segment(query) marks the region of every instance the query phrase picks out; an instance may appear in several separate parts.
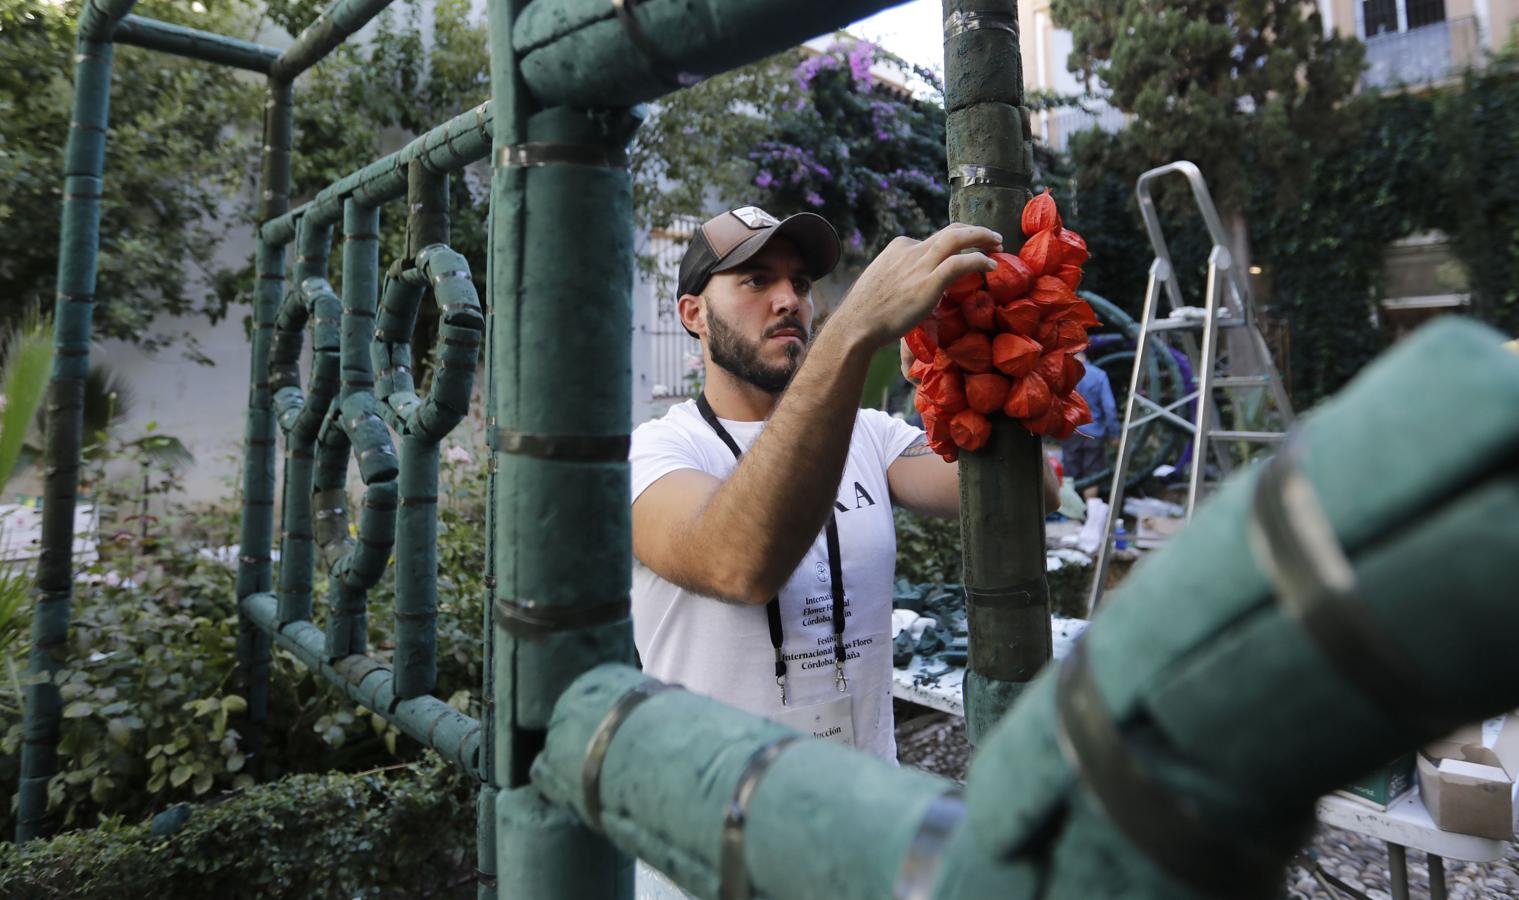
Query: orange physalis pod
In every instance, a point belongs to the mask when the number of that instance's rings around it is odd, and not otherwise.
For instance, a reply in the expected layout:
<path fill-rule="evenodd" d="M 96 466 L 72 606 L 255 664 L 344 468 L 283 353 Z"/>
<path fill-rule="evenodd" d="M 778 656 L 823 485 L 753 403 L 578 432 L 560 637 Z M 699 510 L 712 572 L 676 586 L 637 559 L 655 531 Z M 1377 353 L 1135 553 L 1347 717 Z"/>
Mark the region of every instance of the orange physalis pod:
<path fill-rule="evenodd" d="M 1102 324 L 1089 304 L 1084 300 L 1069 309 L 1065 314 L 1065 318 L 1069 321 L 1075 322 L 1087 328 L 1097 327 Z"/>
<path fill-rule="evenodd" d="M 1058 351 L 1048 352 L 1037 361 L 1034 368 L 1034 373 L 1039 375 L 1049 386 L 1057 386 L 1063 381 L 1065 354 Z"/>
<path fill-rule="evenodd" d="M 1049 407 L 1054 399 L 1046 382 L 1036 373 L 1032 373 L 1027 376 L 1016 380 L 1010 389 L 1002 411 L 1011 418 L 1024 419 L 1042 415 Z"/>
<path fill-rule="evenodd" d="M 941 371 L 952 370 L 956 366 L 943 347 L 941 347 L 935 351 L 933 362 L 930 363 L 931 368 L 937 371 Z"/>
<path fill-rule="evenodd" d="M 988 415 L 1001 410 L 1011 385 L 1005 376 L 993 373 L 988 374 L 973 374 L 965 377 L 965 393 L 969 409 Z"/>
<path fill-rule="evenodd" d="M 1079 287 L 1083 277 L 1083 273 L 1079 265 L 1067 264 L 1062 264 L 1056 269 L 1055 276 L 1067 284 L 1073 291 Z"/>
<path fill-rule="evenodd" d="M 1023 335 L 1004 333 L 998 335 L 993 339 L 992 350 L 993 365 L 1000 371 L 1011 376 L 1021 377 L 1032 371 L 1040 356 L 1041 350 L 1040 345 L 1032 339 Z"/>
<path fill-rule="evenodd" d="M 971 409 L 966 409 L 956 414 L 950 421 L 950 430 L 955 444 L 962 449 L 970 451 L 976 450 L 983 446 L 990 437 L 991 429 L 990 423 L 986 416 Z"/>
<path fill-rule="evenodd" d="M 1021 227 L 1026 237 L 1041 231 L 1052 228 L 1060 228 L 1062 224 L 1055 201 L 1048 187 L 1043 193 L 1033 198 L 1025 205 L 1021 217 Z"/>
<path fill-rule="evenodd" d="M 1062 395 L 1074 392 L 1085 372 L 1085 365 L 1073 355 L 1066 355 L 1063 361 L 1061 377 L 1055 393 Z"/>
<path fill-rule="evenodd" d="M 904 342 L 917 361 L 925 363 L 932 362 L 937 345 L 936 341 L 930 336 L 924 326 L 920 325 L 910 330 L 904 337 Z"/>
<path fill-rule="evenodd" d="M 1025 419 L 1021 421 L 1029 431 L 1035 434 L 1053 436 L 1064 424 L 1064 420 L 1058 407 L 1052 402 L 1049 407 L 1042 415 Z"/>
<path fill-rule="evenodd" d="M 952 462 L 957 458 L 958 450 L 954 443 L 950 430 L 948 416 L 940 416 L 934 413 L 931 406 L 929 410 L 923 410 L 924 429 L 931 448 L 947 461 Z"/>
<path fill-rule="evenodd" d="M 1027 289 L 1035 274 L 1020 256 L 1002 252 L 992 253 L 991 258 L 997 262 L 997 268 L 985 275 L 988 289 L 998 303 L 1005 302 L 1021 296 Z"/>
<path fill-rule="evenodd" d="M 1068 229 L 1061 228 L 1056 230 L 1056 235 L 1058 242 L 1057 254 L 1059 265 L 1068 265 L 1081 266 L 1088 258 L 1089 254 L 1085 240 L 1077 233 Z"/>
<path fill-rule="evenodd" d="M 969 373 L 984 373 L 993 370 L 991 337 L 981 332 L 969 332 L 945 348 L 948 355 L 960 368 Z"/>
<path fill-rule="evenodd" d="M 951 283 L 945 291 L 944 297 L 949 299 L 952 303 L 957 303 L 976 291 L 985 289 L 985 284 L 983 273 L 979 272 L 973 272 L 962 276 Z"/>
<path fill-rule="evenodd" d="M 934 328 L 932 333 L 938 347 L 943 348 L 952 344 L 969 331 L 969 327 L 963 315 L 958 310 L 954 310 L 934 320 Z"/>
<path fill-rule="evenodd" d="M 1061 410 L 1063 418 L 1073 429 L 1093 421 L 1090 409 L 1085 399 L 1080 393 L 1073 390 L 1069 392 L 1062 404 Z"/>
<path fill-rule="evenodd" d="M 1040 318 L 1040 308 L 1031 301 L 1024 299 L 995 307 L 995 318 L 1000 331 L 1022 335 L 1032 335 L 1037 328 Z"/>
<path fill-rule="evenodd" d="M 931 372 L 935 371 L 930 362 L 922 360 L 914 360 L 909 369 L 908 374 L 911 380 L 917 383 L 921 383 Z"/>
<path fill-rule="evenodd" d="M 1046 229 L 1035 234 L 1023 245 L 1018 254 L 1035 276 L 1052 274 L 1064 260 L 1061 260 L 1056 229 Z"/>
<path fill-rule="evenodd" d="M 1090 342 L 1086 333 L 1086 326 L 1069 318 L 1063 318 L 1055 322 L 1054 347 L 1068 354 L 1073 354 L 1087 348 Z"/>
<path fill-rule="evenodd" d="M 1037 278 L 1030 289 L 1029 299 L 1036 304 L 1041 306 L 1058 305 L 1070 305 L 1078 300 L 1073 291 L 1065 282 L 1053 276 L 1045 275 Z"/>
<path fill-rule="evenodd" d="M 927 397 L 935 408 L 935 413 L 941 416 L 954 413 L 966 408 L 967 404 L 965 396 L 963 374 L 952 368 L 948 370 L 933 372 L 924 379 L 919 388 L 920 394 Z"/>
<path fill-rule="evenodd" d="M 992 294 L 986 291 L 977 291 L 963 301 L 961 307 L 961 312 L 967 325 L 971 328 L 986 331 L 991 331 L 995 329 L 996 325 L 994 314 L 995 304 Z"/>

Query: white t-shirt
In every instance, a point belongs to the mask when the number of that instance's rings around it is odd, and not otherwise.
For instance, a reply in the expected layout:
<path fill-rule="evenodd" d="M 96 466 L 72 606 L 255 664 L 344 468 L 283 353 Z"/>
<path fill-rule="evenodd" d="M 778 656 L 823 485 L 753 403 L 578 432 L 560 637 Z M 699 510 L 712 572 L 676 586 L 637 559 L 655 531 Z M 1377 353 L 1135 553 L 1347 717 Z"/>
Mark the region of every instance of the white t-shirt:
<path fill-rule="evenodd" d="M 859 410 L 835 504 L 845 596 L 846 667 L 856 746 L 883 758 L 896 760 L 891 708 L 891 617 L 896 541 L 886 471 L 899 455 L 922 436 L 921 430 L 878 410 Z M 634 560 L 632 606 L 635 640 L 646 672 L 758 715 L 773 716 L 782 711 L 765 606 L 718 601 L 677 587 Z M 779 594 L 790 709 L 836 699 L 830 569 L 823 531 Z M 694 401 L 686 401 L 634 430 L 630 453 L 633 501 L 666 473 L 693 468 L 726 480 L 738 463 L 730 450 L 701 416 Z M 766 423 L 720 420 L 742 451 L 751 447 Z"/>

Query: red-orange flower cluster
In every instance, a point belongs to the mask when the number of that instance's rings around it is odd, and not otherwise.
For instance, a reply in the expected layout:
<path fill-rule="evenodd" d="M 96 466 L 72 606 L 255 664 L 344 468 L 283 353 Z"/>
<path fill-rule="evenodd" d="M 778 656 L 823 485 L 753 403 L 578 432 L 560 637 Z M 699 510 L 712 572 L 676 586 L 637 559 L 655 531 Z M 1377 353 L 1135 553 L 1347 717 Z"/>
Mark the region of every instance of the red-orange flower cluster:
<path fill-rule="evenodd" d="M 1087 404 L 1075 388 L 1085 368 L 1073 355 L 1087 346 L 1086 330 L 1101 324 L 1087 303 L 1075 295 L 1088 254 L 1082 236 L 1064 227 L 1049 190 L 1027 203 L 1020 224 L 1027 239 L 1018 254 L 992 253 L 998 267 L 990 273 L 969 275 L 951 284 L 927 319 L 904 337 L 915 358 L 910 374 L 920 383 L 916 401 L 932 448 L 950 462 L 958 458 L 959 451 L 980 449 L 991 435 L 990 417 L 999 413 L 1018 420 L 1033 433 L 1064 439 L 1092 418 Z"/>

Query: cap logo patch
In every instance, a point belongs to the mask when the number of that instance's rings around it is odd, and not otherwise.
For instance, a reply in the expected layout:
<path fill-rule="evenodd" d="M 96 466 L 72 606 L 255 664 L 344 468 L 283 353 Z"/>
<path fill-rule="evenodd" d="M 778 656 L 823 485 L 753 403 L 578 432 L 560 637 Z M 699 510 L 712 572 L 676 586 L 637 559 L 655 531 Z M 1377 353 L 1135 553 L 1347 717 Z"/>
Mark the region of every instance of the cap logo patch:
<path fill-rule="evenodd" d="M 745 206 L 731 211 L 731 213 L 749 228 L 755 230 L 780 225 L 779 220 L 767 212 L 755 206 Z"/>

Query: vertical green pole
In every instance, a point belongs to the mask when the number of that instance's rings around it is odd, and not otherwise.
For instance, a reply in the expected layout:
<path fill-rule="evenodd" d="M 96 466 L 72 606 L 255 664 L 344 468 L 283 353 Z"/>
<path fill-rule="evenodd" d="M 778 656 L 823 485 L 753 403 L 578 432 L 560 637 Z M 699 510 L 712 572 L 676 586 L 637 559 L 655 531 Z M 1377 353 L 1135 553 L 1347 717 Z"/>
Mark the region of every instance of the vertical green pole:
<path fill-rule="evenodd" d="M 58 277 L 54 317 L 55 357 L 50 388 L 41 554 L 38 565 L 31 634 L 29 673 L 33 679 L 50 676 L 65 663 L 71 613 L 73 524 L 79 478 L 85 376 L 88 370 L 99 241 L 99 225 L 113 46 L 80 38 L 76 45 L 75 95 L 65 163 Z M 16 838 L 21 843 L 48 832 L 48 783 L 57 770 L 61 699 L 58 685 L 46 679 L 26 687 Z"/>
<path fill-rule="evenodd" d="M 276 425 L 269 382 L 268 359 L 275 319 L 282 299 L 285 248 L 260 240 L 257 246 L 249 393 L 243 468 L 243 504 L 237 579 L 239 607 L 238 656 L 238 686 L 248 705 L 238 728 L 243 737 L 245 751 L 251 755 L 249 771 L 257 773 L 263 742 L 263 727 L 266 719 L 271 642 L 269 636 L 241 613 L 241 600 L 251 594 L 271 591 Z M 265 108 L 259 222 L 281 215 L 288 211 L 293 113 L 291 85 L 270 80 Z"/>
<path fill-rule="evenodd" d="M 578 821 L 570 810 L 547 804 L 529 783 L 529 768 L 542 748 L 553 703 L 574 677 L 604 661 L 632 661 L 628 611 L 631 565 L 626 449 L 630 422 L 630 349 L 632 258 L 631 187 L 624 156 L 630 118 L 562 109 L 534 114 L 521 84 L 510 34 L 521 0 L 495 0 L 489 5 L 494 116 L 489 330 L 493 416 L 488 422 L 494 472 L 488 525 L 494 536 L 494 775 L 502 786 L 496 805 L 497 873 L 521 895 L 549 900 L 630 898 L 632 861 Z"/>
<path fill-rule="evenodd" d="M 496 545 L 493 508 L 487 507 L 485 596 L 483 604 L 483 632 L 482 703 L 480 755 L 482 784 L 477 800 L 477 900 L 495 900 L 498 895 L 498 877 L 496 831 L 496 807 L 500 785 L 495 764 L 496 699 L 495 682 L 496 649 L 493 600 L 496 581 Z M 496 420 L 498 415 L 495 400 L 495 365 L 491 338 L 495 309 L 489 289 L 482 302 L 485 319 L 485 412 L 488 420 Z M 487 258 L 486 281 L 488 286 L 495 286 L 494 218 L 487 210 Z M 487 497 L 493 501 L 496 495 L 496 476 L 493 455 L 488 466 Z"/>
<path fill-rule="evenodd" d="M 311 619 L 312 611 L 312 590 L 316 551 L 312 505 L 312 489 L 315 463 L 314 454 L 316 431 L 323 413 L 302 408 L 295 426 L 286 434 L 286 456 L 282 492 L 282 534 L 278 600 L 280 624 Z M 296 291 L 307 277 L 325 277 L 331 241 L 331 226 L 308 227 L 308 219 L 302 218 L 297 227 L 296 250 L 293 277 Z M 313 352 L 313 373 L 317 364 L 317 354 Z M 309 404 L 314 401 L 309 392 L 304 401 Z"/>
<path fill-rule="evenodd" d="M 969 630 L 969 664 L 963 692 L 968 736 L 975 743 L 995 724 L 1052 655 L 1046 576 L 1041 441 L 1015 421 L 996 417 L 990 442 L 980 451 L 960 454 L 961 515 Z M 950 220 L 989 227 L 1001 234 L 1010 253 L 1021 243 L 1020 216 L 1030 196 L 1032 153 L 1027 111 L 1022 108 L 1022 75 L 1015 0 L 944 0 L 945 23 L 947 143 L 951 187 Z"/>
<path fill-rule="evenodd" d="M 399 508 L 395 570 L 396 647 L 393 666 L 397 696 L 408 699 L 430 693 L 436 687 L 436 645 L 437 579 L 436 524 L 439 481 L 437 442 L 411 433 L 400 436 Z M 427 246 L 447 243 L 449 237 L 448 174 L 428 172 L 420 160 L 413 160 L 408 168 L 407 266 L 415 266 L 418 253 Z M 440 323 L 437 340 L 444 341 L 444 330 Z"/>

